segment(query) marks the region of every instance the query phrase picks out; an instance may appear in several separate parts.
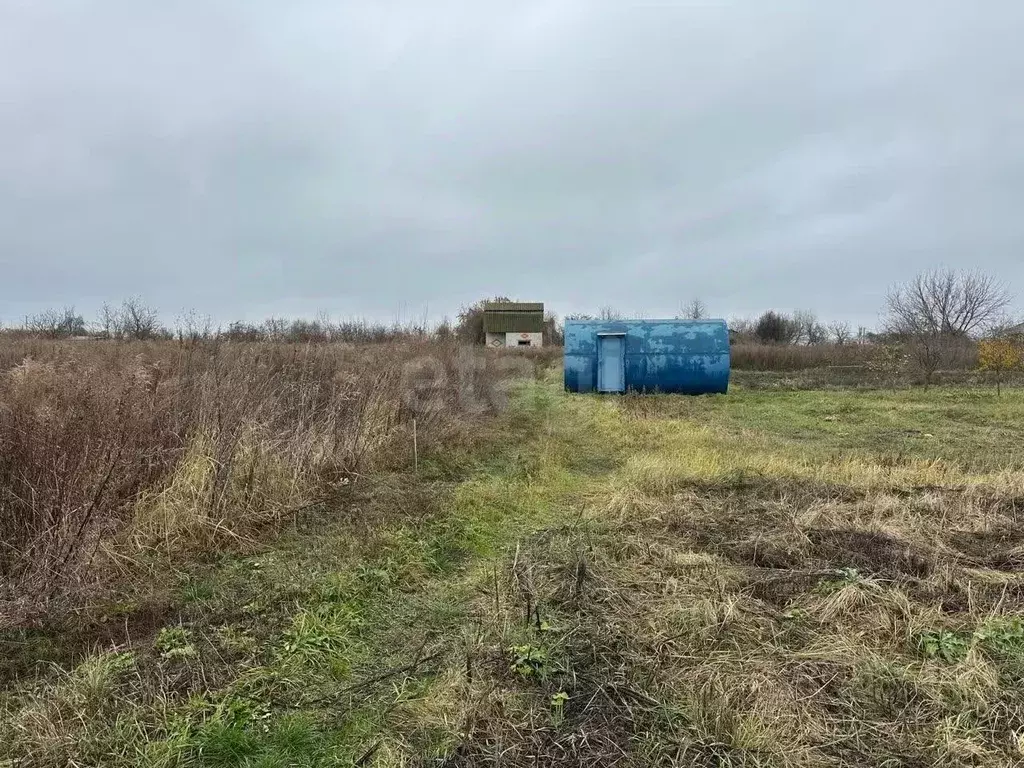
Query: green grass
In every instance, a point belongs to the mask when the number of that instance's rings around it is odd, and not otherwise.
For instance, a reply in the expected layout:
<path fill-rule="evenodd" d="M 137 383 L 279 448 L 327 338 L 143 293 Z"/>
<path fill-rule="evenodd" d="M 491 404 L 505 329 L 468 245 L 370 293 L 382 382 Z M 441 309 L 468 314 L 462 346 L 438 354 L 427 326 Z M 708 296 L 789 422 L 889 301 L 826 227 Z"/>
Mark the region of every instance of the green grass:
<path fill-rule="evenodd" d="M 738 439 L 746 435 L 769 439 L 781 450 L 802 454 L 851 453 L 869 459 L 883 459 L 895 455 L 931 460 L 939 459 L 956 463 L 970 471 L 1001 470 L 1007 467 L 1024 468 L 1024 443 L 1018 437 L 1024 429 L 1024 390 L 1009 390 L 1000 398 L 991 389 L 937 389 L 928 390 L 764 391 L 735 391 L 731 396 L 680 399 L 666 396 L 629 399 L 626 412 L 653 413 L 658 417 L 708 424 Z"/>
<path fill-rule="evenodd" d="M 1024 563 L 1016 505 L 1024 487 L 1024 396 L 1018 391 L 955 390 L 787 392 L 739 391 L 722 398 L 564 396 L 552 380 L 524 386 L 474 450 L 424 457 L 419 477 L 400 473 L 365 480 L 332 515 L 305 518 L 258 553 L 197 563 L 109 601 L 112 624 L 147 612 L 153 623 L 83 655 L 63 647 L 60 631 L 17 635 L 18 675 L 4 693 L 0 756 L 19 765 L 214 766 L 471 765 L 570 764 L 791 766 L 1009 765 L 1024 759 L 1024 647 L 1021 633 L 1024 587 L 1012 563 Z"/>

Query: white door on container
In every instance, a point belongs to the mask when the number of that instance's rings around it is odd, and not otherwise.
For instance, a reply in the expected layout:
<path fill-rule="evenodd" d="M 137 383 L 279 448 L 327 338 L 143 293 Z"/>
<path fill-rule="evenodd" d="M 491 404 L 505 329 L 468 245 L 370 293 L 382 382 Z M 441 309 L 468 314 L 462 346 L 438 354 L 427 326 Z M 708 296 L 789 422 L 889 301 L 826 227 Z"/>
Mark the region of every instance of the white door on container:
<path fill-rule="evenodd" d="M 624 335 L 598 336 L 598 377 L 597 388 L 599 392 L 625 392 L 624 372 L 625 339 Z"/>

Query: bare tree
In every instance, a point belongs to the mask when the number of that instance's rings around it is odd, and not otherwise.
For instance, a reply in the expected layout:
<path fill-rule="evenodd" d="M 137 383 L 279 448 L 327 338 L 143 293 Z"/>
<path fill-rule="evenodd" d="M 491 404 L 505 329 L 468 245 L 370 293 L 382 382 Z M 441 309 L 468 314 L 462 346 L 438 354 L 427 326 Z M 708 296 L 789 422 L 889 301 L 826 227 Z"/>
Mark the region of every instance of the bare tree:
<path fill-rule="evenodd" d="M 796 330 L 796 343 L 819 344 L 825 342 L 828 336 L 827 329 L 819 322 L 815 313 L 810 310 L 796 310 L 792 316 L 792 321 Z"/>
<path fill-rule="evenodd" d="M 176 320 L 176 335 L 181 343 L 193 343 L 210 338 L 212 334 L 212 320 L 209 315 L 202 315 L 194 309 L 184 311 Z"/>
<path fill-rule="evenodd" d="M 479 344 L 484 343 L 486 338 L 484 327 L 484 307 L 489 303 L 507 303 L 512 301 L 508 296 L 497 296 L 490 299 L 481 300 L 460 309 L 454 329 L 458 341 Z"/>
<path fill-rule="evenodd" d="M 328 310 L 324 309 L 319 309 L 316 313 L 313 324 L 321 329 L 323 341 L 328 341 L 339 334 L 340 329 L 338 329 Z"/>
<path fill-rule="evenodd" d="M 605 321 L 614 321 L 623 319 L 623 314 L 611 306 L 607 305 L 600 308 L 598 319 Z"/>
<path fill-rule="evenodd" d="M 131 340 L 143 340 L 153 338 L 161 332 L 157 310 L 146 305 L 140 297 L 136 296 L 125 299 L 116 314 L 115 327 L 115 335 L 121 338 Z"/>
<path fill-rule="evenodd" d="M 49 338 L 63 338 L 84 335 L 86 331 L 84 318 L 76 312 L 74 306 L 67 306 L 61 309 L 50 309 L 26 318 L 25 328 L 35 334 Z"/>
<path fill-rule="evenodd" d="M 924 333 L 916 336 L 912 336 L 909 345 L 910 356 L 918 370 L 924 378 L 924 384 L 926 389 L 930 386 L 945 356 L 944 354 L 945 340 L 941 335 Z"/>
<path fill-rule="evenodd" d="M 993 323 L 1001 319 L 1011 299 L 1010 293 L 1004 284 L 995 278 L 980 272 L 968 272 L 949 270 L 935 270 L 919 274 L 912 281 L 891 287 L 886 299 L 886 323 L 888 331 L 909 335 L 925 333 L 949 336 L 973 336 L 982 333 Z"/>
<path fill-rule="evenodd" d="M 107 302 L 104 302 L 100 310 L 99 316 L 96 324 L 99 335 L 103 338 L 109 339 L 114 338 L 117 332 L 117 323 L 118 311 Z"/>
<path fill-rule="evenodd" d="M 928 387 L 940 365 L 964 353 L 970 338 L 981 334 L 1002 318 L 1010 300 L 1010 293 L 1002 282 L 984 273 L 941 269 L 921 273 L 909 282 L 891 287 L 886 299 L 885 332 L 907 341 L 910 354 Z"/>
<path fill-rule="evenodd" d="M 547 313 L 544 318 L 543 332 L 544 336 L 544 343 L 551 346 L 562 346 L 564 343 L 564 322 L 563 324 L 555 313 Z"/>
<path fill-rule="evenodd" d="M 749 340 L 755 336 L 756 322 L 750 318 L 740 317 L 733 317 L 728 320 L 728 326 L 730 336 L 742 340 Z"/>
<path fill-rule="evenodd" d="M 268 341 L 281 342 L 286 339 L 290 325 L 290 321 L 286 319 L 272 316 L 263 321 L 261 325 L 261 330 L 264 336 Z"/>
<path fill-rule="evenodd" d="M 841 346 L 850 342 L 853 337 L 852 329 L 849 323 L 840 321 L 836 321 L 828 324 L 828 332 L 835 343 Z"/>
<path fill-rule="evenodd" d="M 694 298 L 681 307 L 681 315 L 676 319 L 682 319 L 699 320 L 708 318 L 708 310 L 706 304 L 699 298 Z"/>

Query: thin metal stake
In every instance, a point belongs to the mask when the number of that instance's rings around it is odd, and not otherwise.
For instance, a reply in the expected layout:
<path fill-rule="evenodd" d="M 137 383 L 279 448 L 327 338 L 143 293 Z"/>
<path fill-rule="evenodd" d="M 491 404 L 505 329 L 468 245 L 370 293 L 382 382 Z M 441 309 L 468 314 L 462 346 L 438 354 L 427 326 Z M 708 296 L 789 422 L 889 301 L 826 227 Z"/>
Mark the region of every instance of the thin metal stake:
<path fill-rule="evenodd" d="M 418 453 L 417 430 L 417 423 L 415 417 L 412 421 L 413 431 L 414 464 L 414 473 L 418 474 Z"/>

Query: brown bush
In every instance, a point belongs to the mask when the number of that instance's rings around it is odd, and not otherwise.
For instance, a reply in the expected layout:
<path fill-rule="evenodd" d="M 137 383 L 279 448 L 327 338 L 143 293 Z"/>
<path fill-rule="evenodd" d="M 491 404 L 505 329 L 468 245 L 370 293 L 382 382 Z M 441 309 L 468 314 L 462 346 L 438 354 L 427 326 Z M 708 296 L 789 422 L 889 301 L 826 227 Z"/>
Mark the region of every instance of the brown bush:
<path fill-rule="evenodd" d="M 534 364 L 520 357 L 515 367 L 495 363 L 500 358 L 477 350 L 424 342 L 367 346 L 205 343 L 73 341 L 47 342 L 7 338 L 0 345 L 0 611 L 0 626 L 30 622 L 78 593 L 96 573 L 97 553 L 112 558 L 144 548 L 168 551 L 208 547 L 246 535 L 299 509 L 323 501 L 362 473 L 400 465 L 411 459 L 410 421 L 415 417 L 421 450 L 457 431 L 465 414 L 488 411 L 498 402 L 495 384 L 499 378 L 520 375 Z"/>
<path fill-rule="evenodd" d="M 743 370 L 787 371 L 838 366 L 864 366 L 868 364 L 877 350 L 874 344 L 825 344 L 803 345 L 763 344 L 748 342 L 742 342 L 731 345 L 732 368 Z"/>
<path fill-rule="evenodd" d="M 792 345 L 770 344 L 742 341 L 731 345 L 731 364 L 734 371 L 759 372 L 781 374 L 801 372 L 814 373 L 814 379 L 826 386 L 860 385 L 885 386 L 893 379 L 891 375 L 879 369 L 886 347 L 878 343 Z M 926 376 L 919 365 L 913 344 L 898 345 L 899 349 L 905 350 L 909 361 L 905 371 L 901 371 L 898 377 L 903 383 L 916 384 L 937 383 L 962 379 L 965 372 L 976 370 L 978 362 L 977 345 L 970 340 L 962 339 L 935 350 L 938 355 L 937 368 Z"/>

